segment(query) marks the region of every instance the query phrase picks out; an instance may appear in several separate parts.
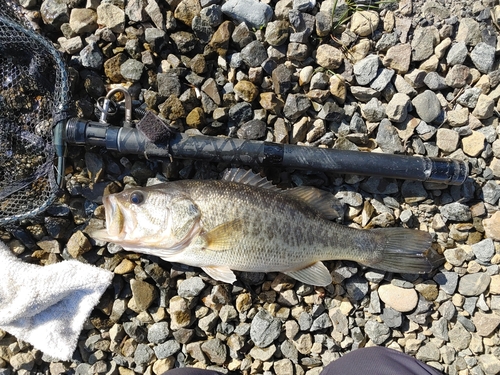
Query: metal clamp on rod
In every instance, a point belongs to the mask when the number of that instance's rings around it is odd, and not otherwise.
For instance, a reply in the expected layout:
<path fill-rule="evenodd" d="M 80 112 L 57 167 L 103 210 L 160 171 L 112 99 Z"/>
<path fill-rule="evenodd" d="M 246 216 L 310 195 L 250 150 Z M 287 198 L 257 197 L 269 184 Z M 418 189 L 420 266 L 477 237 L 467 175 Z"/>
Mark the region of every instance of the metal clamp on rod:
<path fill-rule="evenodd" d="M 122 93 L 125 98 L 125 117 L 123 125 L 125 127 L 132 127 L 132 99 L 130 93 L 125 88 L 120 87 L 110 90 L 104 99 L 101 106 L 98 101 L 97 105 L 101 113 L 99 121 L 102 124 L 107 124 L 107 117 L 110 112 L 110 108 L 112 103 L 114 103 L 112 99 L 116 93 Z"/>

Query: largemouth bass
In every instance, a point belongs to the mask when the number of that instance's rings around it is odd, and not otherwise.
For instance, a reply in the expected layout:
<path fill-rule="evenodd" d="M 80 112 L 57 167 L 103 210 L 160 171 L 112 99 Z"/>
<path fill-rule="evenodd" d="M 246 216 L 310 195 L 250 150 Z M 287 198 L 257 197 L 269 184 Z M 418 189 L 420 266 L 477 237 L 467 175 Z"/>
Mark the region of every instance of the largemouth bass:
<path fill-rule="evenodd" d="M 96 231 L 91 234 L 94 238 L 115 243 L 128 250 L 157 256 L 165 260 L 200 267 L 212 278 L 230 283 L 237 281 L 233 270 L 256 272 L 282 272 L 304 283 L 317 286 L 326 286 L 332 282 L 330 272 L 321 261 L 328 260 L 351 260 L 380 270 L 404 273 L 429 273 L 439 262 L 438 256 L 430 250 L 431 238 L 427 232 L 402 228 L 388 228 L 361 230 L 337 224 L 329 220 L 336 216 L 336 212 L 331 206 L 332 194 L 309 186 L 280 190 L 264 179 L 250 171 L 232 169 L 227 172 L 222 180 L 205 181 L 187 180 L 163 183 L 143 188 L 130 189 L 103 197 L 106 216 L 106 229 Z"/>

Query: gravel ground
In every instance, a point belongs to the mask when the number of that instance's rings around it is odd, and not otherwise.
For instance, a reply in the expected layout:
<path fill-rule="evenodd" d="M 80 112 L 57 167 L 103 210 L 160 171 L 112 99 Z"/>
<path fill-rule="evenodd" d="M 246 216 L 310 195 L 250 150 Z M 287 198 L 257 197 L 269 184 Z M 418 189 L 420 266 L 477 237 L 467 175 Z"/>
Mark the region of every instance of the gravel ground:
<path fill-rule="evenodd" d="M 21 0 L 41 29 L 66 55 L 73 82 L 73 95 L 79 116 L 93 118 L 95 100 L 112 87 L 127 86 L 138 104 L 143 103 L 182 131 L 341 149 L 451 157 L 466 161 L 470 167 L 470 178 L 461 186 L 268 168 L 264 173 L 281 186 L 312 185 L 332 192 L 342 203 L 342 223 L 357 227 L 403 226 L 427 231 L 433 235 L 435 250 L 445 255 L 446 263 L 432 274 L 422 276 L 382 273 L 348 262 L 327 262 L 335 283 L 325 288 L 312 288 L 280 274 L 241 274 L 235 286 L 213 281 L 198 269 L 168 263 L 155 257 L 117 251 L 115 246 L 96 244 L 85 232 L 86 223 L 104 220 L 99 198 L 104 192 L 121 190 L 125 185 L 144 185 L 148 178 L 217 178 L 227 165 L 188 161 L 163 162 L 82 147 L 70 148 L 65 196 L 40 218 L 24 222 L 15 234 L 1 230 L 1 237 L 13 251 L 46 265 L 71 257 L 115 271 L 114 282 L 86 323 L 72 362 L 57 362 L 0 330 L 0 374 L 159 374 L 173 367 L 194 366 L 248 374 L 319 374 L 324 365 L 359 347 L 381 345 L 408 353 L 447 374 L 500 374 L 500 211 L 500 147 L 498 117 L 500 90 L 497 32 L 500 9 L 497 1 L 400 1 L 368 6 L 333 1 L 281 0 L 274 2 L 200 0 L 109 0 Z M 353 16 L 348 20 L 340 16 L 346 11 Z"/>

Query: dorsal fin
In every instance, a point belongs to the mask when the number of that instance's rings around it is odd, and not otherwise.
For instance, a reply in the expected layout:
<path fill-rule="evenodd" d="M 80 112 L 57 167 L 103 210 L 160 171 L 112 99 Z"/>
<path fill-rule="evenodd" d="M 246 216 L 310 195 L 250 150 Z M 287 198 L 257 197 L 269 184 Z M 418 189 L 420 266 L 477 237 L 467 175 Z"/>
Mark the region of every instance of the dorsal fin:
<path fill-rule="evenodd" d="M 304 202 L 313 208 L 325 219 L 332 220 L 339 218 L 340 215 L 336 208 L 341 209 L 341 202 L 330 193 L 310 186 L 301 186 L 281 191 L 282 193 L 293 197 Z"/>
<path fill-rule="evenodd" d="M 228 181 L 259 187 L 259 188 L 280 190 L 275 186 L 268 180 L 255 173 L 251 170 L 246 170 L 238 168 L 232 168 L 226 170 L 222 178 L 223 180 Z"/>

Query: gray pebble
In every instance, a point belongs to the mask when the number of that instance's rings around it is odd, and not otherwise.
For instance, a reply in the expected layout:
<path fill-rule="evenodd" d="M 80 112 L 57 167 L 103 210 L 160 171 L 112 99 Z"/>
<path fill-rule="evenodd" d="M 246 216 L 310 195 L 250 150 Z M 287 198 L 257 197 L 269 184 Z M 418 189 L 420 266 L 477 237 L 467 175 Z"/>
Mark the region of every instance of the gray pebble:
<path fill-rule="evenodd" d="M 241 139 L 254 140 L 260 139 L 266 135 L 267 125 L 263 120 L 253 119 L 241 125 L 237 132 L 237 136 Z"/>
<path fill-rule="evenodd" d="M 437 131 L 436 127 L 433 126 L 428 124 L 424 121 L 420 121 L 419 124 L 415 129 L 417 133 L 423 141 L 427 141 L 432 138 Z"/>
<path fill-rule="evenodd" d="M 441 289 L 447 293 L 447 294 L 452 295 L 454 294 L 458 284 L 458 274 L 454 272 L 450 272 L 442 271 L 434 276 L 433 280 L 439 285 L 440 289 Z"/>
<path fill-rule="evenodd" d="M 412 50 L 412 61 L 422 61 L 426 59 L 432 55 L 434 51 L 434 46 L 437 44 L 438 32 L 435 26 L 421 27 L 417 26 L 414 32 L 413 40 L 411 44 Z"/>
<path fill-rule="evenodd" d="M 444 219 L 447 220 L 463 222 L 467 221 L 471 219 L 471 213 L 470 209 L 467 205 L 457 202 L 452 202 L 454 203 L 447 204 L 441 207 L 440 211 Z"/>
<path fill-rule="evenodd" d="M 449 338 L 448 333 L 448 324 L 449 320 L 443 317 L 442 317 L 437 320 L 432 321 L 431 330 L 434 336 L 435 337 L 442 340 L 447 341 L 448 341 Z"/>
<path fill-rule="evenodd" d="M 386 33 L 382 34 L 381 38 L 376 42 L 375 48 L 376 50 L 382 52 L 386 52 L 390 47 L 395 46 L 398 42 L 398 34 L 395 32 L 391 33 Z"/>
<path fill-rule="evenodd" d="M 422 182 L 418 181 L 404 181 L 401 188 L 401 192 L 404 198 L 406 203 L 413 204 L 423 201 L 427 198 L 427 191 L 423 186 Z"/>
<path fill-rule="evenodd" d="M 134 362 L 137 364 L 145 364 L 149 363 L 152 359 L 155 353 L 147 344 L 138 344 L 138 345 L 134 353 Z"/>
<path fill-rule="evenodd" d="M 120 73 L 126 80 L 131 82 L 135 82 L 139 81 L 142 75 L 144 68 L 144 64 L 141 62 L 134 59 L 129 59 L 123 63 L 120 67 Z"/>
<path fill-rule="evenodd" d="M 381 345 L 390 337 L 391 333 L 390 328 L 386 324 L 371 320 L 368 320 L 365 325 L 365 331 L 368 337 L 377 345 Z"/>
<path fill-rule="evenodd" d="M 293 0 L 293 9 L 296 9 L 302 12 L 307 12 L 313 9 L 315 4 L 315 2 L 313 2 L 310 0 Z"/>
<path fill-rule="evenodd" d="M 464 42 L 458 42 L 454 44 L 453 44 L 449 50 L 446 59 L 447 63 L 451 66 L 459 64 L 463 64 L 468 54 L 468 51 L 466 46 Z"/>
<path fill-rule="evenodd" d="M 356 80 L 359 85 L 363 86 L 367 85 L 377 77 L 379 64 L 380 64 L 380 60 L 378 55 L 369 55 L 360 61 L 353 65 L 353 69 Z"/>
<path fill-rule="evenodd" d="M 301 331 L 306 331 L 310 330 L 312 323 L 313 320 L 311 315 L 310 314 L 306 312 L 302 312 L 299 316 L 298 322 Z"/>
<path fill-rule="evenodd" d="M 281 331 L 281 323 L 278 319 L 274 318 L 265 310 L 260 310 L 255 316 L 252 321 L 250 329 L 250 337 L 256 346 L 264 348 L 270 345 L 279 335 Z"/>
<path fill-rule="evenodd" d="M 347 318 L 342 312 L 339 308 L 329 311 L 329 315 L 332 322 L 334 331 L 342 333 L 343 335 L 347 335 L 349 332 L 349 322 Z"/>
<path fill-rule="evenodd" d="M 348 279 L 357 273 L 357 267 L 353 265 L 343 265 L 338 267 L 331 273 L 333 281 L 333 282 L 338 284 L 342 283 L 345 279 Z"/>
<path fill-rule="evenodd" d="M 67 4 L 63 2 L 53 1 L 44 1 L 40 9 L 41 14 L 44 21 L 47 24 L 55 26 L 60 26 L 61 24 L 69 22 L 69 10 Z"/>
<path fill-rule="evenodd" d="M 147 28 L 144 33 L 144 37 L 147 43 L 154 46 L 161 40 L 165 39 L 165 31 L 162 30 L 157 28 Z"/>
<path fill-rule="evenodd" d="M 472 250 L 478 261 L 482 264 L 486 264 L 490 263 L 491 259 L 495 253 L 495 247 L 492 239 L 487 238 L 471 246 Z"/>
<path fill-rule="evenodd" d="M 387 69 L 383 68 L 385 69 L 379 69 L 379 71 L 375 79 L 371 82 L 370 87 L 375 90 L 378 91 L 382 92 L 391 81 L 395 73 L 393 69 Z"/>
<path fill-rule="evenodd" d="M 330 318 L 326 312 L 317 317 L 313 322 L 310 331 L 313 332 L 328 328 L 332 326 L 332 322 Z"/>
<path fill-rule="evenodd" d="M 478 299 L 477 304 L 476 304 L 478 308 L 485 312 L 489 311 L 490 309 L 486 301 L 484 294 L 481 294 Z"/>
<path fill-rule="evenodd" d="M 296 120 L 306 112 L 310 108 L 311 104 L 310 100 L 308 99 L 306 95 L 302 94 L 289 94 L 287 97 L 283 112 L 284 116 L 293 121 Z"/>
<path fill-rule="evenodd" d="M 251 327 L 252 326 L 248 323 L 240 323 L 235 329 L 235 333 L 240 336 L 246 336 L 249 334 Z"/>
<path fill-rule="evenodd" d="M 376 98 L 372 98 L 363 106 L 361 111 L 363 116 L 367 121 L 372 122 L 377 122 L 381 120 L 386 117 L 385 109 L 381 101 Z"/>
<path fill-rule="evenodd" d="M 173 340 L 169 340 L 165 342 L 154 347 L 154 352 L 157 358 L 160 359 L 166 358 L 174 355 L 181 350 L 181 346 L 177 341 Z"/>
<path fill-rule="evenodd" d="M 365 191 L 372 194 L 382 194 L 386 195 L 391 194 L 395 194 L 399 192 L 399 187 L 396 180 L 372 176 L 367 179 L 361 183 L 361 188 Z"/>
<path fill-rule="evenodd" d="M 479 97 L 481 93 L 481 89 L 476 87 L 477 88 L 467 88 L 457 99 L 457 103 L 468 108 L 473 109 L 475 108 Z"/>
<path fill-rule="evenodd" d="M 394 278 L 391 280 L 391 284 L 398 287 L 406 289 L 412 289 L 414 288 L 414 284 L 406 280 L 405 280 L 398 278 Z"/>
<path fill-rule="evenodd" d="M 377 143 L 384 152 L 389 153 L 403 153 L 404 149 L 398 134 L 397 130 L 391 123 L 388 119 L 384 119 L 380 122 L 376 138 Z"/>
<path fill-rule="evenodd" d="M 484 292 L 488 287 L 491 280 L 491 276 L 485 273 L 477 273 L 475 274 L 467 274 L 461 277 L 459 284 L 458 291 L 461 295 L 466 296 L 477 296 Z"/>
<path fill-rule="evenodd" d="M 170 73 L 158 73 L 157 76 L 158 91 L 161 96 L 168 97 L 171 95 L 180 96 L 181 92 L 181 86 L 179 78 L 177 75 L 169 72 Z"/>
<path fill-rule="evenodd" d="M 349 128 L 352 133 L 363 133 L 363 134 L 367 132 L 367 128 L 365 123 L 361 116 L 358 112 L 355 112 L 351 118 L 349 125 Z"/>
<path fill-rule="evenodd" d="M 200 16 L 208 21 L 209 25 L 213 27 L 216 27 L 221 24 L 223 19 L 222 16 L 222 10 L 220 6 L 215 4 L 213 4 L 207 7 L 203 7 L 201 11 L 200 12 Z"/>
<path fill-rule="evenodd" d="M 342 119 L 344 115 L 344 109 L 335 102 L 333 101 L 326 101 L 328 102 L 324 103 L 322 108 L 319 112 L 318 114 L 318 118 L 325 120 L 340 122 Z"/>
<path fill-rule="evenodd" d="M 291 33 L 288 40 L 292 43 L 296 43 L 306 45 L 308 40 L 312 34 L 315 24 L 315 17 L 308 13 L 302 12 L 296 9 L 292 9 L 289 13 L 289 20 L 294 32 Z"/>
<path fill-rule="evenodd" d="M 202 351 L 205 353 L 210 361 L 216 364 L 221 365 L 226 361 L 227 355 L 227 346 L 220 339 L 216 338 L 214 339 L 210 339 L 204 342 L 201 346 Z"/>
<path fill-rule="evenodd" d="M 174 331 L 172 335 L 174 336 L 175 341 L 176 341 L 181 344 L 186 344 L 191 341 L 194 335 L 194 331 L 193 329 L 185 328 L 180 328 L 176 331 Z"/>
<path fill-rule="evenodd" d="M 500 198 L 500 185 L 497 184 L 493 181 L 489 181 L 485 183 L 482 189 L 483 193 L 483 198 L 485 202 L 494 205 L 497 203 Z"/>
<path fill-rule="evenodd" d="M 132 320 L 134 321 L 123 323 L 123 328 L 129 337 L 133 338 L 138 342 L 143 342 L 146 340 L 147 334 L 146 330 L 145 330 L 137 320 Z"/>
<path fill-rule="evenodd" d="M 286 340 L 281 343 L 280 348 L 281 352 L 285 358 L 291 359 L 290 360 L 295 363 L 298 363 L 298 351 L 294 344 L 290 341 Z"/>
<path fill-rule="evenodd" d="M 496 139 L 497 138 L 496 129 L 494 126 L 488 125 L 489 126 L 484 126 L 477 130 L 478 132 L 483 133 L 486 139 L 486 142 L 491 143 L 493 143 Z"/>
<path fill-rule="evenodd" d="M 365 271 L 364 277 L 370 282 L 379 284 L 377 283 L 379 283 L 384 279 L 385 273 L 384 271 L 376 270 L 370 270 L 366 272 Z"/>
<path fill-rule="evenodd" d="M 157 322 L 159 323 L 155 323 L 148 329 L 147 338 L 149 342 L 157 344 L 165 342 L 169 335 L 170 335 L 169 326 L 167 322 Z"/>
<path fill-rule="evenodd" d="M 434 92 L 430 90 L 426 90 L 422 93 L 417 95 L 412 101 L 412 103 L 419 117 L 425 122 L 430 123 L 435 120 L 441 115 L 442 111 L 441 105 L 439 100 Z"/>
<path fill-rule="evenodd" d="M 381 317 L 384 323 L 390 328 L 395 328 L 400 327 L 403 321 L 403 317 L 401 312 L 395 310 L 389 307 L 385 307 L 382 312 Z"/>
<path fill-rule="evenodd" d="M 420 325 L 426 324 L 427 318 L 432 312 L 432 306 L 433 306 L 432 302 L 426 300 L 423 296 L 419 294 L 419 298 L 417 306 L 413 312 L 406 317 L 416 323 Z"/>
<path fill-rule="evenodd" d="M 91 365 L 87 363 L 81 363 L 79 364 L 78 364 L 75 370 L 75 375 L 86 375 L 88 374 L 91 367 Z M 9 373 L 10 375 L 10 372 Z"/>
<path fill-rule="evenodd" d="M 468 348 L 472 337 L 471 333 L 466 330 L 461 323 L 457 322 L 454 326 L 449 332 L 449 339 L 452 346 L 458 351 Z"/>
<path fill-rule="evenodd" d="M 365 297 L 369 290 L 369 285 L 365 278 L 360 277 L 355 275 L 346 281 L 345 285 L 347 293 L 350 297 L 356 301 L 360 301 Z"/>
<path fill-rule="evenodd" d="M 369 101 L 373 98 L 377 98 L 380 97 L 380 92 L 379 92 L 375 90 L 370 87 L 356 86 L 352 86 L 350 87 L 351 93 L 355 99 L 365 103 Z"/>
<path fill-rule="evenodd" d="M 437 91 L 447 88 L 447 85 L 444 78 L 436 72 L 430 72 L 424 77 L 424 82 L 430 90 Z"/>
<path fill-rule="evenodd" d="M 246 102 L 241 102 L 236 104 L 230 108 L 228 113 L 229 119 L 229 126 L 238 126 L 243 123 L 252 119 L 254 114 L 251 104 Z"/>
<path fill-rule="evenodd" d="M 249 28 L 254 28 L 258 29 L 263 26 L 264 26 L 271 20 L 273 13 L 272 8 L 268 5 L 255 0 L 229 0 L 223 4 L 221 9 L 224 14 L 237 21 L 236 23 L 245 22 Z"/>
<path fill-rule="evenodd" d="M 382 310 L 381 307 L 380 299 L 377 291 L 372 291 L 370 294 L 370 303 L 368 308 L 368 312 L 372 314 L 380 314 Z"/>
<path fill-rule="evenodd" d="M 472 321 L 464 316 L 459 314 L 458 316 L 457 314 L 457 322 L 458 322 L 463 325 L 463 326 L 467 331 L 471 332 L 475 332 L 476 330 L 476 328 Z M 477 298 L 474 298 L 475 302 L 477 302 Z M 474 311 L 470 314 L 473 315 Z"/>
<path fill-rule="evenodd" d="M 335 194 L 335 197 L 340 200 L 343 204 L 346 204 L 353 207 L 358 207 L 362 205 L 363 203 L 363 199 L 360 193 L 359 193 L 352 191 L 346 190 L 348 191 L 340 191 Z"/>
<path fill-rule="evenodd" d="M 495 47 L 483 42 L 477 44 L 471 52 L 470 56 L 472 61 L 478 70 L 482 73 L 487 73 L 491 71 L 493 67 L 495 60 Z"/>
<path fill-rule="evenodd" d="M 433 342 L 429 342 L 422 346 L 421 346 L 417 352 L 415 357 L 419 360 L 424 362 L 435 361 L 439 361 L 440 359 L 440 354 L 439 349 Z"/>
<path fill-rule="evenodd" d="M 92 42 L 83 48 L 80 52 L 80 59 L 82 66 L 93 69 L 99 69 L 102 65 L 104 61 L 104 57 L 100 49 L 96 43 Z"/>
<path fill-rule="evenodd" d="M 244 62 L 250 67 L 257 67 L 261 65 L 268 57 L 266 49 L 263 44 L 259 41 L 253 41 L 250 43 L 241 50 L 241 57 Z"/>
<path fill-rule="evenodd" d="M 411 210 L 403 210 L 400 215 L 399 219 L 404 223 L 408 223 L 413 217 L 413 214 Z"/>

